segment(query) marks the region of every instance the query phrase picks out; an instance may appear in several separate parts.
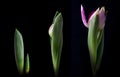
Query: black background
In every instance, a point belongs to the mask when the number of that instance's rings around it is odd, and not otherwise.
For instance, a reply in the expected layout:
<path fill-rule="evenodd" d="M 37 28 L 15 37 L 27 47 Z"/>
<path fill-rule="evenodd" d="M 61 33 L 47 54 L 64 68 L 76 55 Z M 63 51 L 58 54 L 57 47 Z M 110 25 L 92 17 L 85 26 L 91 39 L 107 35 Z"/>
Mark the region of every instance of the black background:
<path fill-rule="evenodd" d="M 80 5 L 83 4 L 87 17 L 88 17 L 90 12 L 98 8 L 98 7 L 105 6 L 107 11 L 108 11 L 105 29 L 105 42 L 103 58 L 100 70 L 98 72 L 98 77 L 119 77 L 119 29 L 119 17 L 120 19 L 119 10 L 119 3 L 118 1 L 108 0 L 47 0 L 45 1 L 26 1 L 1 2 L 0 13 L 0 53 L 0 73 L 1 77 L 9 76 L 16 77 L 36 77 L 34 76 L 41 77 L 54 77 L 54 73 L 53 70 L 51 57 L 50 42 L 48 32 L 48 30 L 52 22 L 53 18 L 54 15 L 57 10 L 61 12 L 62 12 L 64 24 L 63 27 L 63 40 L 64 38 L 63 51 L 61 57 L 61 61 L 59 73 L 59 77 L 92 77 L 91 67 L 90 65 L 89 58 L 89 54 L 87 46 L 87 33 L 88 29 L 84 26 L 81 19 L 80 10 Z M 19 30 L 23 36 L 25 51 L 25 56 L 28 52 L 30 56 L 30 72 L 28 75 L 24 75 L 20 76 L 17 70 L 15 62 L 14 53 L 14 32 L 16 27 Z"/>

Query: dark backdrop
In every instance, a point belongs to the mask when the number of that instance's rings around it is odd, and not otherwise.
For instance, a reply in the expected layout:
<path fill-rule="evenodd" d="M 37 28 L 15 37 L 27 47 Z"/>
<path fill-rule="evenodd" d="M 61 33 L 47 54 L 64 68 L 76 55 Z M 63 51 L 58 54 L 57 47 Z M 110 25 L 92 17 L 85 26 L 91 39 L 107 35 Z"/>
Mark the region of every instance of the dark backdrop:
<path fill-rule="evenodd" d="M 95 10 L 99 7 L 104 6 L 108 13 L 107 14 L 107 18 L 105 28 L 105 40 L 102 64 L 101 65 L 100 70 L 98 72 L 98 77 L 115 77 L 119 76 L 119 42 L 119 22 L 120 14 L 118 6 L 119 8 L 119 1 L 111 0 L 71 0 L 71 67 L 72 67 L 71 71 L 72 77 L 92 77 L 91 64 L 90 66 L 89 55 L 87 44 L 87 38 L 88 30 L 83 24 L 81 19 L 80 8 L 81 3 L 84 7 L 86 14 L 87 17 L 90 15 L 88 14 Z"/>

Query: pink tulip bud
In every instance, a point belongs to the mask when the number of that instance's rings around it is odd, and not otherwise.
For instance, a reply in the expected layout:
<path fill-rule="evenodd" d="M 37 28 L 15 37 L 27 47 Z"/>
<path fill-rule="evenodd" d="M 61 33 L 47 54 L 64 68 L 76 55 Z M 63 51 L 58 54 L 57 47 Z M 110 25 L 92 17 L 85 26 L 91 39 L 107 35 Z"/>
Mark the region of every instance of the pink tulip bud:
<path fill-rule="evenodd" d="M 106 16 L 105 13 L 105 8 L 103 6 L 100 10 L 99 8 L 91 14 L 88 20 L 86 20 L 85 12 L 83 6 L 81 4 L 81 15 L 83 23 L 85 26 L 86 27 L 87 27 L 88 29 L 89 25 L 88 23 L 92 21 L 90 20 L 92 20 L 94 16 L 98 15 L 99 16 L 99 20 L 98 25 L 100 29 L 103 29 L 105 25 Z"/>

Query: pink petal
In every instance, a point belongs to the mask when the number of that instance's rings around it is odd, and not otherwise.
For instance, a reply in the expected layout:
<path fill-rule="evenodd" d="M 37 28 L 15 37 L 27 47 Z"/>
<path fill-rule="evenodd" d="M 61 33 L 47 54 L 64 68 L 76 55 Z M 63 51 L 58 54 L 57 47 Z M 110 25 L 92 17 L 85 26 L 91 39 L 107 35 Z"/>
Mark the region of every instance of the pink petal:
<path fill-rule="evenodd" d="M 83 6 L 81 4 L 81 14 L 82 20 L 84 25 L 88 28 L 88 24 L 86 18 Z"/>
<path fill-rule="evenodd" d="M 99 25 L 100 29 L 103 29 L 105 25 L 106 16 L 105 15 L 105 9 L 106 8 L 102 7 L 99 12 Z"/>

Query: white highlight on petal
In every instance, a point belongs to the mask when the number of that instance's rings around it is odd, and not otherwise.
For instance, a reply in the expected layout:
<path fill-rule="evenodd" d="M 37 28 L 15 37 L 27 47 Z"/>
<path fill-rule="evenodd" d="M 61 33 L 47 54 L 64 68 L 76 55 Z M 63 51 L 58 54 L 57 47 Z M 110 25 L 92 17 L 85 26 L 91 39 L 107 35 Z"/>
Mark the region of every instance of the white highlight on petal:
<path fill-rule="evenodd" d="M 84 9 L 82 5 L 81 6 L 81 14 L 82 20 L 84 25 L 88 28 L 88 24 L 86 18 Z"/>
<path fill-rule="evenodd" d="M 54 25 L 55 24 L 52 24 L 49 29 L 48 32 L 50 36 L 51 37 L 52 37 L 52 33 Z"/>

